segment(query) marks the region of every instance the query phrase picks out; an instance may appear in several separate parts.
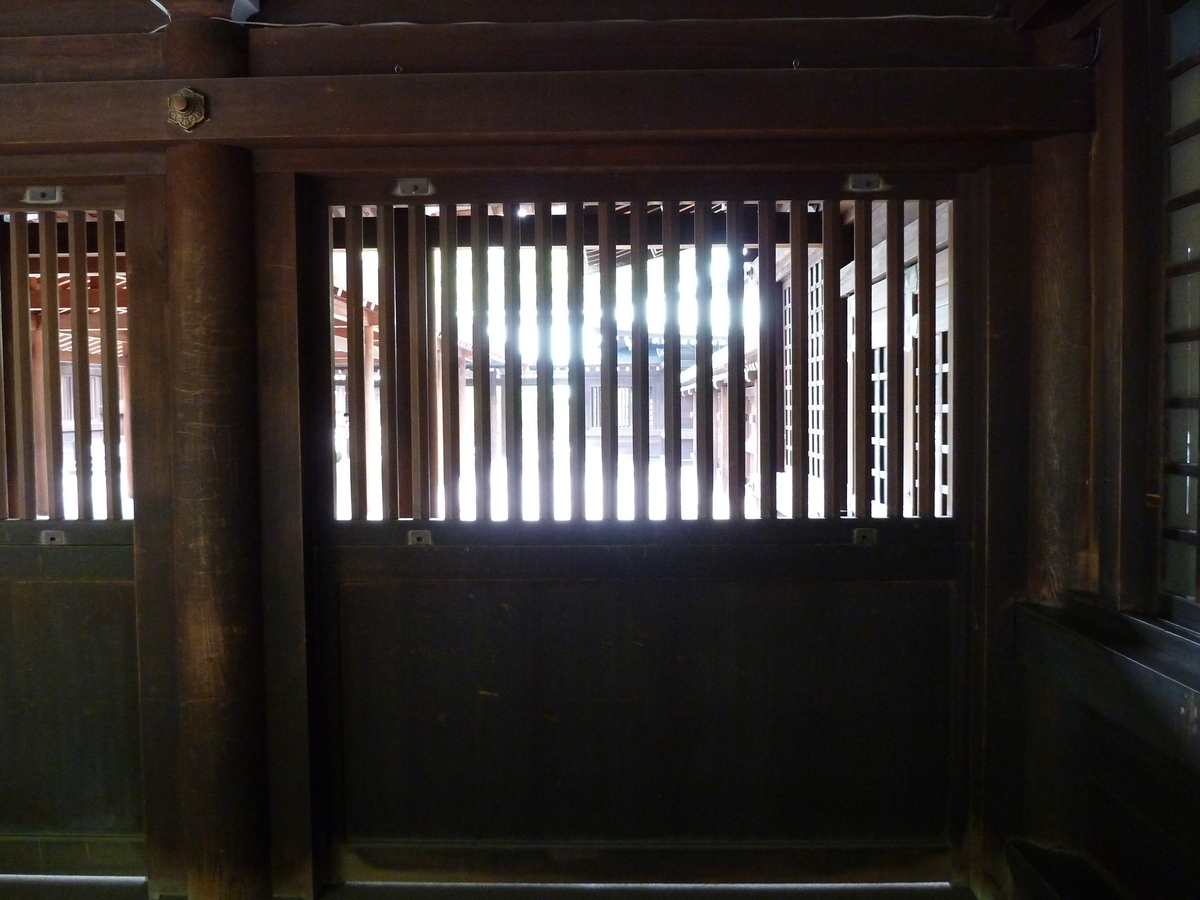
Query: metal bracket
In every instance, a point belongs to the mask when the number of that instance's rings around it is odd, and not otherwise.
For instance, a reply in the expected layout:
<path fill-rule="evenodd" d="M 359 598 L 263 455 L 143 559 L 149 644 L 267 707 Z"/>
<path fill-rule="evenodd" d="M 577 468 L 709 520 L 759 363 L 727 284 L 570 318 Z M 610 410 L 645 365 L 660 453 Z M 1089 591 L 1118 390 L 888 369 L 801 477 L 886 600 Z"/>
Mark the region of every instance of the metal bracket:
<path fill-rule="evenodd" d="M 207 120 L 206 105 L 206 97 L 197 90 L 190 88 L 184 88 L 169 96 L 168 101 L 168 122 L 176 125 L 189 132 L 202 123 Z"/>

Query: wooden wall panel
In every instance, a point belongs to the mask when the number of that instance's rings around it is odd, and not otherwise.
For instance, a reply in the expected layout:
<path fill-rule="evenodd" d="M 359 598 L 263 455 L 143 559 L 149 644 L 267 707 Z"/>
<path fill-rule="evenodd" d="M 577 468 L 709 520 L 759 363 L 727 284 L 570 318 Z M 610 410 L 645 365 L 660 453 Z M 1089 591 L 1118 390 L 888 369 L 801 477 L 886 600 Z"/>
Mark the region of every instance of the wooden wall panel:
<path fill-rule="evenodd" d="M 127 580 L 70 581 L 20 578 L 19 548 L 5 547 L 0 552 L 5 571 L 18 577 L 0 582 L 0 731 L 4 736 L 4 765 L 0 767 L 0 833 L 125 835 L 142 830 L 136 634 L 130 547 L 122 548 Z M 66 547 L 42 550 L 42 565 L 56 566 L 49 554 Z"/>
<path fill-rule="evenodd" d="M 683 579 L 664 587 L 656 581 L 426 581 L 342 585 L 340 592 L 343 637 L 346 824 L 351 839 L 647 840 L 796 840 L 945 842 L 947 797 L 950 620 L 953 593 L 947 582 L 802 585 L 783 582 L 702 583 Z"/>

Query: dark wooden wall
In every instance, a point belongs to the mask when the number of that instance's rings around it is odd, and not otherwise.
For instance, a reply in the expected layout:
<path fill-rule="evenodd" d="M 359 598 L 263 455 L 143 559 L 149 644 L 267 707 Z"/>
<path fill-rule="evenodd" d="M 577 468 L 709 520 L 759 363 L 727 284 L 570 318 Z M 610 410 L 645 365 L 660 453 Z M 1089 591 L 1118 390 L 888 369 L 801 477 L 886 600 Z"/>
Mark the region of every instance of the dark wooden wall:
<path fill-rule="evenodd" d="M 0 871 L 48 874 L 138 874 L 144 870 L 136 632 L 133 583 L 132 529 L 126 523 L 86 523 L 82 528 L 53 524 L 67 533 L 66 545 L 40 544 L 41 522 L 0 524 L 0 733 L 3 743 L 0 771 Z"/>

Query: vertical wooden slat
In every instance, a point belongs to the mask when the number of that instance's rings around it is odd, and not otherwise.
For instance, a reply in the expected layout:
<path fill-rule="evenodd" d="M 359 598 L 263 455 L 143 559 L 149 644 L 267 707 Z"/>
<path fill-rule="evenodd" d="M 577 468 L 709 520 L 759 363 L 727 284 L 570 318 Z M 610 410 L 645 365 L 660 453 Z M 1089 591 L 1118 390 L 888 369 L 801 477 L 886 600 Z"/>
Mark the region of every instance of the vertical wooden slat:
<path fill-rule="evenodd" d="M 522 365 L 520 349 L 520 261 L 519 204 L 505 203 L 503 220 L 505 339 L 505 448 L 507 472 L 508 517 L 510 521 L 523 519 L 522 487 L 523 421 L 521 404 L 522 380 Z"/>
<path fill-rule="evenodd" d="M 760 518 L 773 519 L 777 517 L 776 480 L 777 460 L 777 438 L 783 424 L 777 417 L 778 412 L 777 379 L 782 363 L 780 356 L 782 324 L 776 267 L 776 204 L 774 200 L 760 200 L 758 204 L 758 238 L 759 333 L 757 398 Z"/>
<path fill-rule="evenodd" d="M 681 375 L 681 340 L 679 322 L 679 286 L 680 264 L 679 208 L 678 201 L 667 201 L 662 206 L 664 269 L 665 326 L 664 343 L 664 451 L 667 519 L 676 520 L 681 517 L 681 461 L 682 435 L 680 379 Z"/>
<path fill-rule="evenodd" d="M 727 201 L 726 236 L 728 263 L 727 287 L 729 306 L 729 315 L 727 384 L 729 393 L 726 450 L 726 470 L 728 481 L 729 513 L 731 520 L 744 518 L 745 490 L 745 404 L 746 390 L 745 367 L 745 340 L 743 316 L 744 298 L 744 202 L 739 199 Z"/>
<path fill-rule="evenodd" d="M 601 336 L 601 421 L 602 491 L 602 515 L 605 520 L 615 519 L 617 502 L 618 424 L 617 396 L 618 392 L 617 363 L 616 294 L 616 265 L 614 208 L 612 202 L 604 201 L 599 204 L 599 227 L 598 231 L 599 255 Z"/>
<path fill-rule="evenodd" d="M 57 217 L 55 213 L 40 214 L 39 233 L 42 319 L 43 387 L 46 440 L 47 444 L 48 512 L 51 519 L 63 518 L 63 460 L 60 343 L 60 317 L 58 279 Z M 126 421 L 131 417 L 126 409 Z"/>
<path fill-rule="evenodd" d="M 935 291 L 936 279 L 934 201 L 921 200 L 918 209 L 918 471 L 917 516 L 932 517 L 934 513 L 934 470 L 935 378 L 936 302 Z"/>
<path fill-rule="evenodd" d="M 904 417 L 903 403 L 904 387 L 903 379 L 904 357 L 904 245 L 903 200 L 887 200 L 886 267 L 887 289 L 887 327 L 886 348 L 887 370 L 886 427 L 887 517 L 897 518 L 903 515 Z"/>
<path fill-rule="evenodd" d="M 88 279 L 86 225 L 86 214 L 82 211 L 71 211 L 69 219 L 69 248 L 71 272 L 71 309 L 73 396 L 74 404 L 74 433 L 78 519 L 92 519 L 91 411 L 90 394 L 90 352 L 88 334 Z"/>
<path fill-rule="evenodd" d="M 125 355 L 119 361 L 121 407 L 125 412 L 122 418 L 121 427 L 121 438 L 125 452 L 122 461 L 122 490 L 125 496 L 133 497 L 131 463 L 132 452 L 131 421 L 132 415 L 130 401 L 128 343 L 127 341 Z"/>
<path fill-rule="evenodd" d="M 647 227 L 645 201 L 634 201 L 631 205 L 631 277 L 633 318 L 631 340 L 632 391 L 632 442 L 634 485 L 634 519 L 649 519 L 649 389 L 649 345 L 647 315 Z"/>
<path fill-rule="evenodd" d="M 694 238 L 697 273 L 696 380 L 693 439 L 697 488 L 697 512 L 700 519 L 712 518 L 714 437 L 713 432 L 713 382 L 711 306 L 712 296 L 711 263 L 712 229 L 712 208 L 709 200 L 695 202 Z"/>
<path fill-rule="evenodd" d="M 364 333 L 362 268 L 363 226 L 361 206 L 347 206 L 345 211 L 346 307 L 346 345 L 347 349 L 346 396 L 349 429 L 348 436 L 351 512 L 351 519 L 365 519 L 367 514 L 366 427 L 364 368 Z"/>
<path fill-rule="evenodd" d="M 11 351 L 3 337 L 8 331 L 2 324 L 11 306 L 11 293 L 8 282 L 11 276 L 11 241 L 12 223 L 0 221 L 0 518 L 8 518 L 12 516 L 11 500 L 15 500 L 15 491 L 10 489 L 10 475 L 16 474 L 11 469 L 9 454 L 10 447 L 8 421 L 11 403 L 9 392 L 11 387 L 8 375 Z"/>
<path fill-rule="evenodd" d="M 382 517 L 387 521 L 398 517 L 397 449 L 398 445 L 397 398 L 395 378 L 397 365 L 396 322 L 396 275 L 394 267 L 394 247 L 395 233 L 393 207 L 381 203 L 376 212 L 378 267 L 378 298 L 377 311 L 378 333 L 378 356 L 380 373 L 381 465 Z"/>
<path fill-rule="evenodd" d="M 394 374 L 390 380 L 394 391 L 396 440 L 394 453 L 398 495 L 397 502 L 397 516 L 402 519 L 413 517 L 413 418 L 414 404 L 411 357 L 412 348 L 411 325 L 412 316 L 410 259 L 409 254 L 409 212 L 408 207 L 398 206 L 391 209 L 390 217 L 393 231 L 390 252 L 392 257 L 396 307 L 394 316 L 395 338 Z"/>
<path fill-rule="evenodd" d="M 123 519 L 121 484 L 122 462 L 120 455 L 120 377 L 118 369 L 118 351 L 115 218 L 112 210 L 103 210 L 99 217 L 98 250 L 100 301 L 102 397 L 107 513 L 109 519 Z"/>
<path fill-rule="evenodd" d="M 11 215 L 12 228 L 11 249 L 11 280 L 12 298 L 10 326 L 11 334 L 14 413 L 13 417 L 14 433 L 11 437 L 15 445 L 16 475 L 15 517 L 31 519 L 36 517 L 36 489 L 30 295 L 28 222 L 26 213 L 14 211 Z"/>
<path fill-rule="evenodd" d="M 429 374 L 427 259 L 426 227 L 424 205 L 414 203 L 408 207 L 409 342 L 410 352 L 409 366 L 412 403 L 411 422 L 413 518 L 428 519 L 432 513 L 432 487 L 430 479 L 430 437 L 433 425 L 430 403 L 431 384 Z"/>
<path fill-rule="evenodd" d="M 948 285 L 946 356 L 944 362 L 947 368 L 944 402 L 947 407 L 946 430 L 940 439 L 950 447 L 944 462 L 946 468 L 944 479 L 947 486 L 946 504 L 944 514 L 948 516 L 953 514 L 955 493 L 955 423 L 954 384 L 956 375 L 955 326 L 955 205 L 953 201 L 942 201 L 947 207 L 948 221 L 947 225 Z"/>
<path fill-rule="evenodd" d="M 554 375 L 551 332 L 552 316 L 552 285 L 551 280 L 552 228 L 551 205 L 545 201 L 535 205 L 535 259 L 537 328 L 538 332 L 537 387 L 538 466 L 539 476 L 539 519 L 548 520 L 554 518 L 554 467 L 553 463 L 554 411 L 553 385 Z"/>
<path fill-rule="evenodd" d="M 826 199 L 823 204 L 822 230 L 823 256 L 822 266 L 823 280 L 822 294 L 824 333 L 823 367 L 824 387 L 824 416 L 823 426 L 825 518 L 836 518 L 846 514 L 847 496 L 847 383 L 848 379 L 847 340 L 847 307 L 840 289 L 840 272 L 843 258 L 842 221 L 839 201 Z"/>
<path fill-rule="evenodd" d="M 472 326 L 472 353 L 474 413 L 476 520 L 491 520 L 491 487 L 490 476 L 492 460 L 491 435 L 491 382 L 490 345 L 488 329 L 488 257 L 489 245 L 487 204 L 473 203 L 471 213 L 472 284 L 473 321 Z"/>
<path fill-rule="evenodd" d="M 792 518 L 807 518 L 809 510 L 809 389 L 808 373 L 810 364 L 808 326 L 808 247 L 809 243 L 807 201 L 793 199 L 790 204 L 789 229 L 789 242 L 791 265 L 792 370 L 790 383 L 792 400 L 791 419 L 792 441 Z"/>
<path fill-rule="evenodd" d="M 442 369 L 442 414 L 445 514 L 447 521 L 460 519 L 460 505 L 459 492 L 461 443 L 460 434 L 459 363 L 457 308 L 457 207 L 453 204 L 442 204 L 440 212 L 441 292 Z"/>
<path fill-rule="evenodd" d="M 36 499 L 35 512 L 37 516 L 47 516 L 49 507 L 46 434 L 45 423 L 46 419 L 44 385 L 45 381 L 44 368 L 43 339 L 40 314 L 33 320 L 30 338 L 31 344 L 31 378 L 33 415 L 32 420 L 33 428 Z"/>
<path fill-rule="evenodd" d="M 855 286 L 853 371 L 854 375 L 853 465 L 854 517 L 865 518 L 870 517 L 872 402 L 871 309 L 872 305 L 871 266 L 872 235 L 871 222 L 872 211 L 870 201 L 859 200 L 854 203 L 854 282 Z"/>
<path fill-rule="evenodd" d="M 583 206 L 578 202 L 569 202 L 566 209 L 567 291 L 569 338 L 568 380 L 570 392 L 568 434 L 570 453 L 571 514 L 572 520 L 581 521 L 585 515 L 585 464 L 586 460 L 585 373 L 583 354 L 583 300 L 585 260 Z"/>
<path fill-rule="evenodd" d="M 381 446 L 381 408 L 376 399 L 375 378 L 378 361 L 378 306 L 374 309 L 364 308 L 363 365 L 361 373 L 364 386 L 365 408 L 365 445 L 366 450 Z M 364 462 L 366 475 L 367 497 L 366 514 L 368 518 L 381 517 L 382 484 L 381 479 L 380 458 L 367 451 Z"/>
<path fill-rule="evenodd" d="M 428 394 L 428 441 L 426 447 L 427 473 L 426 477 L 429 485 L 429 505 L 426 518 L 439 518 L 440 495 L 438 489 L 442 476 L 442 452 L 440 376 L 441 356 L 438 334 L 439 324 L 439 299 L 432 275 L 437 245 L 436 223 L 431 223 L 426 215 L 425 289 L 425 318 L 426 332 L 425 339 Z"/>

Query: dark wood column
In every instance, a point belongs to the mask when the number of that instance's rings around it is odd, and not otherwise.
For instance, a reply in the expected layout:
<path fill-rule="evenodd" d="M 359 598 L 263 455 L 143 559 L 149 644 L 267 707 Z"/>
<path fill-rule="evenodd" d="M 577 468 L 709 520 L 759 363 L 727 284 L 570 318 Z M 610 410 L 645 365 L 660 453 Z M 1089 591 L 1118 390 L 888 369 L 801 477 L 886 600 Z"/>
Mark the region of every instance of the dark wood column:
<path fill-rule="evenodd" d="M 1096 588 L 1091 502 L 1092 480 L 1090 445 L 1091 397 L 1091 292 L 1088 223 L 1084 213 L 1089 203 L 1091 135 L 1083 134 L 1049 138 L 1034 145 L 1031 230 L 1030 429 L 1031 444 L 1030 599 L 1057 605 L 1068 590 Z"/>
<path fill-rule="evenodd" d="M 168 149 L 169 291 L 177 313 L 174 363 L 175 559 L 180 691 L 180 787 L 190 899 L 270 897 L 266 812 L 265 742 L 260 562 L 252 180 L 249 152 L 233 148 L 188 143 Z"/>
<path fill-rule="evenodd" d="M 1050 137 L 1034 143 L 1031 174 L 1030 465 L 1030 523 L 1029 600 L 1056 606 L 1070 590 L 1097 590 L 1097 572 L 1093 462 L 1091 430 L 1094 415 L 1092 290 L 1089 221 L 1093 135 L 1083 133 Z M 1034 35 L 1039 64 L 1054 66 L 1087 66 L 1096 48 L 1093 38 L 1074 39 L 1065 27 L 1042 28 Z"/>
<path fill-rule="evenodd" d="M 174 554 L 179 688 L 179 794 L 188 896 L 193 900 L 271 897 L 268 839 L 261 580 L 255 305 L 253 178 L 250 153 L 244 149 L 191 142 L 185 139 L 167 150 L 168 292 L 175 319 L 172 360 L 174 485 Z M 181 78 L 235 76 L 245 72 L 245 37 L 242 29 L 227 23 L 182 17 L 177 10 L 163 50 L 170 75 Z"/>

